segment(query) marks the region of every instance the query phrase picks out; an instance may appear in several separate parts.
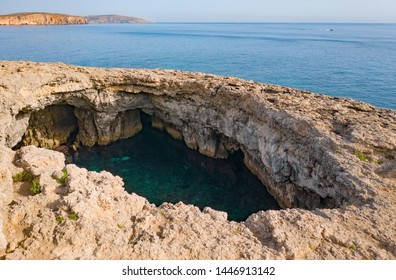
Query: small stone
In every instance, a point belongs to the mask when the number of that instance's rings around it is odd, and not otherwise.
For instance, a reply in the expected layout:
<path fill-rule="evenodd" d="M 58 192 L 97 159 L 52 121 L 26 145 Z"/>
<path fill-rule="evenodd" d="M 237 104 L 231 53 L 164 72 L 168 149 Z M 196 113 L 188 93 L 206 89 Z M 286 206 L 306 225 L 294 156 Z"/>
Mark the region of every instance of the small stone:
<path fill-rule="evenodd" d="M 206 214 L 209 214 L 213 220 L 218 221 L 227 221 L 228 215 L 226 212 L 220 211 L 215 210 L 209 207 L 205 207 L 202 212 Z"/>
<path fill-rule="evenodd" d="M 64 172 L 60 170 L 57 170 L 52 173 L 52 177 L 57 180 L 59 180 L 64 176 Z"/>
<path fill-rule="evenodd" d="M 18 152 L 16 156 L 16 164 L 32 174 L 34 176 L 38 176 L 45 173 L 52 175 L 55 171 L 59 171 L 63 169 L 65 165 L 65 158 L 64 154 L 57 152 L 33 146 L 27 146 L 21 148 Z"/>

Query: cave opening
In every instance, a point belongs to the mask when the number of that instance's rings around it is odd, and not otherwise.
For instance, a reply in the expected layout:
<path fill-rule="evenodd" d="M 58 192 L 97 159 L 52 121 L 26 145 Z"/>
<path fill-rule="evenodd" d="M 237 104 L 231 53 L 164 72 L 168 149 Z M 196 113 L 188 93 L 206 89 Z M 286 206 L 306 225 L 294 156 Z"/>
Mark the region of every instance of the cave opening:
<path fill-rule="evenodd" d="M 110 129 L 111 133 L 122 139 L 105 144 L 99 142 L 111 138 L 100 132 L 93 116 L 98 117 L 97 113 L 86 108 L 78 108 L 64 103 L 63 105 L 52 105 L 31 113 L 28 126 L 21 140 L 14 148 L 14 150 L 26 145 L 32 145 L 56 150 L 65 154 L 68 162 L 98 172 L 105 170 L 123 178 L 126 191 L 130 193 L 135 193 L 144 197 L 151 203 L 159 205 L 165 202 L 176 203 L 181 201 L 187 204 L 192 204 L 202 209 L 208 206 L 216 210 L 227 212 L 230 220 L 243 221 L 251 214 L 261 210 L 280 209 L 279 204 L 268 192 L 262 183 L 246 166 L 243 160 L 244 154 L 237 148 L 228 154 L 227 159 L 218 159 L 204 155 L 197 150 L 189 148 L 180 136 L 179 132 L 156 116 L 136 109 L 115 114 L 112 125 L 106 126 L 105 130 Z"/>
<path fill-rule="evenodd" d="M 70 147 L 75 143 L 79 130 L 78 121 L 74 113 L 75 107 L 67 104 L 62 105 L 52 105 L 31 113 L 29 120 L 28 126 L 21 140 L 17 145 L 12 148 L 15 150 L 23 146 L 30 145 L 34 145 L 38 147 L 53 149 L 67 154 Z"/>
<path fill-rule="evenodd" d="M 106 170 L 123 178 L 126 190 L 142 196 L 158 206 L 164 202 L 176 203 L 180 201 L 197 206 L 201 209 L 208 206 L 214 209 L 227 212 L 230 220 L 239 221 L 245 220 L 248 216 L 260 210 L 280 209 L 278 203 L 267 191 L 258 178 L 249 171 L 243 162 L 243 155 L 241 151 L 237 151 L 230 155 L 228 159 L 216 159 L 205 156 L 194 150 L 190 149 L 181 141 L 173 139 L 168 133 L 152 127 L 151 116 L 141 112 L 141 121 L 144 128 L 136 135 L 126 139 L 122 139 L 105 146 L 81 147 L 73 157 L 73 163 L 81 167 L 96 171 Z"/>

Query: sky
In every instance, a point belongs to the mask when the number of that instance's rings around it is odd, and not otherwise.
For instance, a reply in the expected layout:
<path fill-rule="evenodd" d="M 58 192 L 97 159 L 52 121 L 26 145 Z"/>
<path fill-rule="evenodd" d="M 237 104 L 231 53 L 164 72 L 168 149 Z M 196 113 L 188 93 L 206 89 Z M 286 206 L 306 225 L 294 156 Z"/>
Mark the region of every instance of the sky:
<path fill-rule="evenodd" d="M 35 11 L 65 13 L 76 15 L 116 14 L 139 17 L 158 22 L 264 22 L 391 22 L 396 23 L 396 0 L 197 0 L 193 1 L 183 0 L 0 0 L 0 14 Z"/>

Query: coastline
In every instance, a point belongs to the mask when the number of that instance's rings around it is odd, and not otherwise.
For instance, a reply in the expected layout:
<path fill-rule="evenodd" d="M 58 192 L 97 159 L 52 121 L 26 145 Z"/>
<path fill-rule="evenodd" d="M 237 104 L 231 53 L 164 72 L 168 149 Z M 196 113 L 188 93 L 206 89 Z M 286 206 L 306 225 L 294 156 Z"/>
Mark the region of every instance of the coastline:
<path fill-rule="evenodd" d="M 72 66 L 59 63 L 44 63 L 3 61 L 0 68 L 1 120 L 3 129 L 0 139 L 4 156 L 1 166 L 6 178 L 6 184 L 17 192 L 21 185 L 9 180 L 19 172 L 47 162 L 46 158 L 56 158 L 55 171 L 63 170 L 65 164 L 61 154 L 32 147 L 17 152 L 17 157 L 27 161 L 18 167 L 13 165 L 15 153 L 9 149 L 15 146 L 27 129 L 30 115 L 49 106 L 69 104 L 82 111 L 78 115 L 83 123 L 87 123 L 92 110 L 94 119 L 109 122 L 104 128 L 96 127 L 97 135 L 81 135 L 79 139 L 86 144 L 103 144 L 117 140 L 115 131 L 108 130 L 118 113 L 139 109 L 157 115 L 173 136 L 180 132 L 187 146 L 198 148 L 201 153 L 214 157 L 224 155 L 225 151 L 212 144 L 213 134 L 227 136 L 229 140 L 216 140 L 224 147 L 236 145 L 245 153 L 245 163 L 265 184 L 285 209 L 255 213 L 242 223 L 228 222 L 223 213 L 209 209 L 202 211 L 191 205 L 168 204 L 158 207 L 150 206 L 145 199 L 125 192 L 120 179 L 105 172 L 89 172 L 72 165 L 65 166 L 69 176 L 59 194 L 44 167 L 37 173 L 49 190 L 36 196 L 6 195 L 6 201 L 16 200 L 14 204 L 3 203 L 3 223 L 4 235 L 12 250 L 4 253 L 5 258 L 16 259 L 39 257 L 52 259 L 75 258 L 88 259 L 92 258 L 173 259 L 395 259 L 396 254 L 394 222 L 396 194 L 395 189 L 396 112 L 348 99 L 330 97 L 283 87 L 251 82 L 236 78 L 169 70 L 129 69 L 112 69 Z M 93 226 L 101 223 L 100 231 L 120 234 L 117 249 L 106 245 L 113 234 L 96 235 Z M 81 219 L 76 223 L 69 219 L 57 224 L 56 216 L 75 212 Z M 11 236 L 19 236 L 32 246 L 17 247 L 19 240 Z M 27 235 L 12 235 L 27 227 L 33 230 Z M 209 132 L 204 140 L 197 137 L 205 126 Z M 60 203 L 55 210 L 46 206 L 50 201 Z M 98 192 L 93 196 L 83 196 L 94 189 Z M 38 254 L 43 242 L 49 244 Z M 137 131 L 133 129 L 127 133 L 131 136 Z M 124 220 L 132 215 L 135 219 Z"/>

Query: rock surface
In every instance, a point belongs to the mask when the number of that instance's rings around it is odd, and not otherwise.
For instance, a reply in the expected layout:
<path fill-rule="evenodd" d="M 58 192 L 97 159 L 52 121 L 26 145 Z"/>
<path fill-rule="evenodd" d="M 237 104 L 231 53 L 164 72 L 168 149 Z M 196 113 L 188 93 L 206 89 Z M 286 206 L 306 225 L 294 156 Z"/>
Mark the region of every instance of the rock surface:
<path fill-rule="evenodd" d="M 85 145 L 104 144 L 135 134 L 142 127 L 136 111 L 141 110 L 153 116 L 153 125 L 186 142 L 188 146 L 212 157 L 225 157 L 234 150 L 241 149 L 248 167 L 266 186 L 270 192 L 285 208 L 299 208 L 255 213 L 243 223 L 227 222 L 224 214 L 208 209 L 202 212 L 194 206 L 181 204 L 156 207 L 147 203 L 146 199 L 125 193 L 121 179 L 106 172 L 94 173 L 67 164 L 68 177 L 64 185 L 56 185 L 57 181 L 47 174 L 39 177 L 47 187 L 47 191 L 35 196 L 26 193 L 26 183 L 14 183 L 13 203 L 3 205 L 3 230 L 8 243 L 3 257 L 10 259 L 48 258 L 117 259 L 121 258 L 168 259 L 396 259 L 396 227 L 394 221 L 396 210 L 396 112 L 347 99 L 330 97 L 292 89 L 246 81 L 236 78 L 168 70 L 106 69 L 79 67 L 57 63 L 9 62 L 2 61 L 0 67 L 0 145 L 11 148 L 17 145 L 32 130 L 42 131 L 33 117 L 50 106 L 72 106 L 79 131 L 75 140 Z M 6 174 L 18 172 L 11 159 L 1 159 Z M 54 138 L 51 143 L 61 143 L 67 137 L 54 130 L 46 135 Z M 30 154 L 18 152 L 20 164 Z"/>
<path fill-rule="evenodd" d="M 47 13 L 16 13 L 18 14 L 0 15 L 0 25 L 59 25 L 82 24 L 87 24 L 88 22 L 86 18 L 78 16 L 74 16 L 61 14 Z"/>

